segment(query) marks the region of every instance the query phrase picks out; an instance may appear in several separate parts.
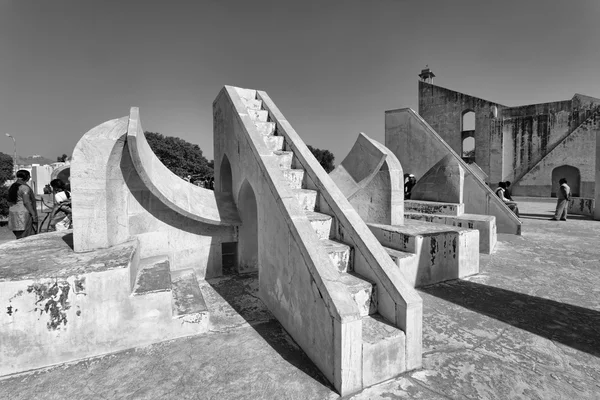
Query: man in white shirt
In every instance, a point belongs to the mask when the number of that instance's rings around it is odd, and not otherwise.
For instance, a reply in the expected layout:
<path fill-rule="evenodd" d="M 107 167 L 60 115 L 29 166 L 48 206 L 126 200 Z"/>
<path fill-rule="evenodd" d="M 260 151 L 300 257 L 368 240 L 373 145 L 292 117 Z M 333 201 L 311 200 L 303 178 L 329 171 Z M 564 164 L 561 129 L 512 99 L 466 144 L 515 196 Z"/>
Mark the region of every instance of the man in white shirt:
<path fill-rule="evenodd" d="M 571 196 L 571 190 L 567 183 L 566 178 L 562 178 L 558 181 L 560 186 L 557 195 L 557 205 L 554 217 L 550 220 L 556 220 L 567 221 L 567 216 L 568 206 Z"/>

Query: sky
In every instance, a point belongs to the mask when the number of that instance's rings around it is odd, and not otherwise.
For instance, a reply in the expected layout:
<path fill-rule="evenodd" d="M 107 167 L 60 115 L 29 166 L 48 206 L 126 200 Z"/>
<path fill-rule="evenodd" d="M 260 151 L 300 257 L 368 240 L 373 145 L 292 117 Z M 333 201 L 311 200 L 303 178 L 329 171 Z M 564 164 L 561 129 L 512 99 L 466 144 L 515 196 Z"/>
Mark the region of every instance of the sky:
<path fill-rule="evenodd" d="M 342 162 L 361 131 L 384 143 L 384 111 L 408 106 L 418 111 L 418 74 L 427 64 L 436 75 L 435 84 L 506 105 L 513 106 L 570 99 L 576 92 L 600 98 L 600 0 L 504 0 L 500 1 L 462 0 L 324 0 L 231 1 L 225 0 L 165 1 L 59 0 L 0 0 L 0 151 L 12 155 L 14 142 L 3 133 L 15 136 L 19 156 L 38 154 L 53 159 L 65 153 L 70 156 L 81 135 L 105 121 L 128 115 L 130 107 L 139 106 L 143 129 L 179 137 L 199 145 L 208 159 L 213 158 L 212 103 L 224 84 L 266 91 L 306 143 L 335 153 L 336 162 Z"/>

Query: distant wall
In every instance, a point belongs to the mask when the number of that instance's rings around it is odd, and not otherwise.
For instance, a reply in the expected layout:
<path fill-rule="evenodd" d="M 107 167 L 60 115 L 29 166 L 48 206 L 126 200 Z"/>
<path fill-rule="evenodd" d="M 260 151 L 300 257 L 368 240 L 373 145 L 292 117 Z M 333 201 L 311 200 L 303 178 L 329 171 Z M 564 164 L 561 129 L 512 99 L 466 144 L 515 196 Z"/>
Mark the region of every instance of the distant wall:
<path fill-rule="evenodd" d="M 552 180 L 553 171 L 557 168 L 563 166 L 571 166 L 579 169 L 579 182 L 573 182 L 573 178 L 568 180 L 573 189 L 578 190 L 575 195 L 580 197 L 593 198 L 595 181 L 595 151 L 596 133 L 599 129 L 600 116 L 594 123 L 594 118 L 590 118 L 590 123 L 584 123 L 579 126 L 523 176 L 513 187 L 513 194 L 520 196 L 549 197 L 555 193 L 558 186 L 558 181 L 562 176 Z"/>
<path fill-rule="evenodd" d="M 513 186 L 513 192 L 518 195 L 533 196 L 550 196 L 552 184 L 552 170 L 559 165 L 571 165 L 581 170 L 581 196 L 593 196 L 594 178 L 590 166 L 593 166 L 593 133 L 585 134 L 581 132 L 570 138 L 593 114 L 600 103 L 600 99 L 577 94 L 570 100 L 561 101 L 515 107 L 509 107 L 424 82 L 419 82 L 419 114 L 459 155 L 461 147 L 461 125 L 463 112 L 475 111 L 475 161 L 489 177 L 489 182 L 493 187 L 497 182 L 508 180 L 519 185 Z M 497 111 L 494 118 L 494 106 Z M 563 143 L 568 137 L 570 141 Z M 549 152 L 554 154 L 548 158 Z"/>
<path fill-rule="evenodd" d="M 41 165 L 39 166 L 32 166 L 31 177 L 31 185 L 34 189 L 35 195 L 43 195 L 45 186 L 50 183 L 53 169 L 50 165 Z"/>
<path fill-rule="evenodd" d="M 497 131 L 497 127 L 493 118 L 493 106 L 500 112 L 506 106 L 444 88 L 419 80 L 419 114 L 442 138 L 457 154 L 461 155 L 462 147 L 462 116 L 467 112 L 472 110 L 475 114 L 475 163 L 494 181 L 501 173 L 502 162 L 501 137 L 501 131 Z"/>

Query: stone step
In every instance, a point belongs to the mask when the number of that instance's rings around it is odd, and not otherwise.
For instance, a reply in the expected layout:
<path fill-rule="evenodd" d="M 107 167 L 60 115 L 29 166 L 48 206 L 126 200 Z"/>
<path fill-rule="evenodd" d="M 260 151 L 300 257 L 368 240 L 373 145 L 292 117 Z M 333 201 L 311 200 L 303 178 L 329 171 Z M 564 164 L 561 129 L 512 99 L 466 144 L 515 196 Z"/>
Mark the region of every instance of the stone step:
<path fill-rule="evenodd" d="M 328 239 L 322 239 L 321 241 L 334 265 L 339 272 L 348 272 L 352 270 L 352 247 L 343 243 Z"/>
<path fill-rule="evenodd" d="M 401 258 L 402 267 L 401 271 L 408 283 L 416 287 L 434 284 L 448 280 L 463 278 L 479 272 L 479 231 L 477 230 L 414 220 L 406 218 L 403 225 L 366 224 L 382 246 L 408 253 L 413 253 L 417 256 L 415 262 L 408 258 Z"/>
<path fill-rule="evenodd" d="M 254 123 L 259 133 L 264 136 L 269 136 L 274 135 L 276 127 L 276 123 L 274 122 L 266 122 L 254 121 Z"/>
<path fill-rule="evenodd" d="M 304 173 L 306 172 L 302 169 L 285 169 L 281 171 L 292 189 L 300 189 L 302 188 Z"/>
<path fill-rule="evenodd" d="M 284 147 L 285 142 L 285 138 L 282 136 L 277 136 L 271 135 L 269 136 L 263 136 L 263 139 L 268 149 L 272 151 L 282 151 Z"/>
<path fill-rule="evenodd" d="M 480 253 L 491 254 L 497 242 L 496 220 L 494 216 L 474 214 L 469 214 L 465 213 L 459 216 L 444 215 L 436 214 L 428 214 L 412 212 L 405 212 L 405 218 L 408 219 L 452 226 L 462 228 L 475 229 L 479 231 L 479 249 Z"/>
<path fill-rule="evenodd" d="M 267 122 L 268 118 L 268 114 L 269 115 L 267 110 L 260 110 L 248 109 L 248 114 L 252 120 L 262 122 Z"/>
<path fill-rule="evenodd" d="M 412 266 L 412 263 L 418 261 L 416 254 L 411 253 L 397 250 L 384 246 L 384 248 L 395 264 L 400 268 L 404 268 Z"/>
<path fill-rule="evenodd" d="M 262 108 L 262 101 L 257 99 L 248 99 L 241 97 L 241 99 L 245 107 L 249 109 L 257 110 L 261 110 Z"/>
<path fill-rule="evenodd" d="M 276 155 L 279 161 L 279 167 L 282 169 L 291 169 L 292 162 L 293 158 L 293 152 L 289 151 L 274 151 L 273 153 Z"/>
<path fill-rule="evenodd" d="M 405 371 L 405 345 L 406 337 L 404 332 L 387 321 L 379 314 L 362 317 L 362 357 L 363 385 L 366 387 L 395 377 Z"/>
<path fill-rule="evenodd" d="M 208 324 L 208 309 L 200 289 L 195 273 L 193 269 L 171 271 L 172 301 L 172 317 L 178 319 L 191 323 L 200 323 L 205 319 Z"/>
<path fill-rule="evenodd" d="M 318 192 L 314 190 L 308 189 L 296 189 L 295 191 L 296 197 L 300 203 L 303 210 L 310 211 L 314 211 L 316 206 L 316 201 Z"/>
<path fill-rule="evenodd" d="M 404 206 L 405 212 L 414 212 L 428 214 L 437 214 L 444 215 L 459 216 L 464 213 L 464 203 L 446 203 L 429 201 L 415 200 L 404 200 Z"/>
<path fill-rule="evenodd" d="M 320 239 L 329 239 L 331 230 L 332 222 L 333 218 L 329 215 L 316 212 L 312 211 L 307 211 L 306 214 L 313 228 L 317 234 Z"/>
<path fill-rule="evenodd" d="M 149 293 L 162 292 L 171 290 L 170 264 L 167 256 L 163 255 L 159 256 L 149 257 L 140 260 L 135 283 L 132 292 L 133 295 L 143 295 Z"/>
<path fill-rule="evenodd" d="M 377 312 L 377 300 L 376 285 L 362 277 L 352 272 L 340 274 L 340 282 L 345 285 L 349 293 L 356 303 L 358 307 L 360 315 L 363 317 Z"/>

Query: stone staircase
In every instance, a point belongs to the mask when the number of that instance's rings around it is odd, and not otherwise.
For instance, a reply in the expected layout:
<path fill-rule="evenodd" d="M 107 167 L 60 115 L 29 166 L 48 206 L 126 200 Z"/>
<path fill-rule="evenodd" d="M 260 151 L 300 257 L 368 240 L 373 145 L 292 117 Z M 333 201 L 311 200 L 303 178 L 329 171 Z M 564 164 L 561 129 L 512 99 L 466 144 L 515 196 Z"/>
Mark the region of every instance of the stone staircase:
<path fill-rule="evenodd" d="M 209 313 L 205 302 L 195 273 L 193 269 L 184 269 L 171 271 L 168 256 L 163 255 L 143 258 L 139 260 L 135 282 L 132 289 L 132 296 L 141 297 L 159 296 L 164 303 L 170 301 L 172 319 L 183 323 L 196 324 L 197 333 L 202 333 L 208 330 Z"/>
<path fill-rule="evenodd" d="M 368 386 L 393 377 L 403 372 L 405 340 L 404 332 L 386 321 L 378 312 L 378 304 L 377 285 L 353 271 L 353 247 L 338 241 L 334 237 L 336 222 L 334 217 L 317 211 L 319 191 L 306 188 L 305 171 L 296 167 L 299 163 L 294 162 L 294 152 L 286 150 L 285 138 L 277 134 L 277 124 L 269 120 L 268 110 L 263 110 L 261 100 L 241 96 L 242 101 L 246 107 L 249 115 L 270 151 L 277 157 L 280 170 L 288 183 L 300 205 L 331 261 L 331 268 L 337 270 L 340 275 L 340 281 L 357 304 L 362 320 L 362 343 L 363 385 Z M 402 253 L 389 249 L 394 253 Z M 405 258 L 402 254 L 398 258 Z"/>

